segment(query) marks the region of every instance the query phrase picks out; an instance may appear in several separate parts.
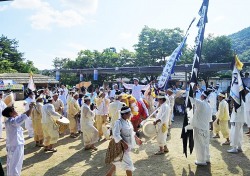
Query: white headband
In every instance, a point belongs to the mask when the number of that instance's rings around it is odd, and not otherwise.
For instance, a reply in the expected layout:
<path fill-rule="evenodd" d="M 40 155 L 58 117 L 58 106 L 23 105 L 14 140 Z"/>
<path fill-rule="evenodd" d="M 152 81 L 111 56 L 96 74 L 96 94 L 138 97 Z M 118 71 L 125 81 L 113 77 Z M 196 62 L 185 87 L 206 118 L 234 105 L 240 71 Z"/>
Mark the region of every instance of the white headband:
<path fill-rule="evenodd" d="M 89 96 L 87 97 L 85 97 L 84 100 L 91 100 Z"/>
<path fill-rule="evenodd" d="M 157 97 L 158 99 L 162 99 L 165 98 L 166 100 L 166 96 L 164 95 L 158 95 Z"/>
<path fill-rule="evenodd" d="M 128 109 L 121 111 L 121 114 L 128 113 L 126 112 L 131 112 L 131 109 L 129 107 Z"/>

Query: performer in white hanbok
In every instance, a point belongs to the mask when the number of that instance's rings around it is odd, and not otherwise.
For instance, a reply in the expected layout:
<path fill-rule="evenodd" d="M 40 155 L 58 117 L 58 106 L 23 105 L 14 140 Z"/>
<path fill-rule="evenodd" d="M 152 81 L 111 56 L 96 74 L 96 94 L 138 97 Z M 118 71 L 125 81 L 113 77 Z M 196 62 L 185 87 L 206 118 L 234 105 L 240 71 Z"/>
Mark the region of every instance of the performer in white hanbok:
<path fill-rule="evenodd" d="M 131 149 L 135 147 L 136 143 L 140 145 L 142 144 L 141 140 L 136 136 L 131 123 L 129 120 L 131 116 L 131 110 L 129 107 L 125 106 L 121 108 L 120 114 L 121 112 L 121 117 L 116 121 L 114 126 L 113 135 L 115 142 L 115 143 L 122 142 L 124 149 L 124 153 L 122 159 L 122 161 L 119 161 L 120 157 L 119 157 L 113 162 L 113 166 L 112 167 L 109 171 L 107 175 L 108 176 L 112 176 L 116 169 L 117 168 L 119 168 L 125 171 L 127 176 L 132 176 L 132 173 L 135 169 L 130 154 Z"/>
<path fill-rule="evenodd" d="M 91 102 L 90 97 L 86 96 L 84 98 L 84 104 L 82 104 L 81 109 L 81 128 L 83 136 L 83 139 L 85 150 L 92 149 L 97 150 L 97 148 L 93 145 L 98 142 L 99 138 L 99 135 L 98 131 L 94 126 L 94 119 L 95 115 L 93 111 L 90 108 L 90 104 Z"/>
<path fill-rule="evenodd" d="M 66 116 L 67 116 L 67 99 L 64 93 L 63 89 L 59 89 L 59 94 L 58 99 L 60 99 L 63 103 L 63 108 L 64 106 L 63 111 L 63 115 Z"/>
<path fill-rule="evenodd" d="M 24 155 L 24 143 L 25 143 L 23 134 L 23 130 L 21 126 L 24 122 L 30 115 L 34 105 L 30 103 L 28 111 L 21 115 L 18 115 L 18 114 L 14 108 L 15 107 L 8 107 L 3 110 L 2 115 L 6 117 L 7 117 L 7 119 L 5 123 L 6 131 L 6 140 L 7 160 L 7 176 L 20 176 L 21 174 L 22 167 Z"/>
<path fill-rule="evenodd" d="M 59 129 L 55 121 L 60 118 L 62 118 L 62 115 L 56 112 L 54 107 L 52 103 L 53 98 L 49 98 L 48 101 L 48 103 L 43 106 L 42 109 L 42 119 L 41 124 L 42 122 L 42 126 L 44 137 L 44 145 L 45 149 L 44 150 L 45 152 L 48 151 L 56 152 L 57 150 L 53 148 L 53 145 L 57 143 L 59 137 L 59 133 L 58 131 Z"/>
<path fill-rule="evenodd" d="M 77 128 L 77 118 L 81 117 L 80 116 L 80 107 L 78 103 L 78 99 L 79 95 L 78 93 L 74 93 L 73 95 L 73 99 L 72 97 L 71 100 L 68 101 L 68 114 L 67 116 L 70 122 L 69 124 L 70 132 L 70 136 L 71 138 L 75 138 L 80 134 L 77 134 L 78 129 Z"/>
<path fill-rule="evenodd" d="M 134 79 L 134 84 L 127 84 L 123 82 L 122 81 L 123 86 L 127 89 L 131 89 L 132 90 L 132 94 L 136 99 L 136 100 L 140 102 L 143 108 L 147 115 L 148 117 L 149 115 L 149 113 L 147 108 L 142 98 L 142 92 L 140 91 L 145 90 L 147 90 L 149 87 L 151 83 L 147 85 L 139 85 L 139 79 L 135 78 Z"/>
<path fill-rule="evenodd" d="M 39 147 L 43 147 L 43 132 L 41 120 L 42 120 L 42 115 L 43 99 L 40 97 L 39 96 L 36 100 L 36 105 L 33 110 L 31 114 L 33 128 L 34 130 L 34 139 L 36 143 L 35 147 L 36 146 Z"/>
<path fill-rule="evenodd" d="M 201 99 L 200 99 L 189 97 L 191 102 L 194 106 L 194 112 L 192 121 L 191 125 L 193 126 L 194 144 L 194 148 L 196 153 L 196 160 L 195 164 L 198 165 L 207 165 L 207 163 L 210 163 L 209 142 L 210 137 L 209 128 L 209 123 L 212 115 L 211 108 L 208 102 L 207 98 L 209 94 L 207 91 L 204 91 L 201 96 Z"/>
<path fill-rule="evenodd" d="M 34 136 L 34 131 L 32 123 L 32 118 L 29 116 L 25 121 L 25 127 L 28 131 L 28 134 L 30 138 L 33 138 Z M 30 103 L 35 103 L 34 98 L 34 94 L 33 92 L 29 92 L 28 95 L 28 96 L 25 100 L 25 110 L 27 111 L 29 108 Z"/>
<path fill-rule="evenodd" d="M 109 98 L 110 96 L 110 98 L 112 102 L 115 98 L 116 91 L 120 90 L 118 89 L 118 85 L 116 83 L 115 85 L 114 83 L 113 88 L 110 92 Z"/>
<path fill-rule="evenodd" d="M 109 108 L 110 100 L 107 98 L 105 98 L 105 92 L 99 92 L 99 94 L 97 98 L 95 100 L 96 108 L 95 112 L 96 124 L 97 129 L 99 133 L 99 137 L 101 138 L 104 135 L 106 139 L 109 139 L 110 134 L 108 134 L 108 130 L 106 126 L 108 114 L 109 114 Z"/>
<path fill-rule="evenodd" d="M 157 135 L 156 139 L 158 144 L 160 148 L 160 150 L 154 155 L 160 155 L 166 153 L 170 152 L 169 151 L 166 144 L 168 128 L 169 118 L 169 114 L 170 108 L 166 101 L 166 95 L 164 94 L 162 94 L 157 96 L 159 104 L 159 109 L 154 122 L 154 125 L 158 126 L 156 127 L 157 131 Z"/>
<path fill-rule="evenodd" d="M 222 145 L 228 145 L 230 144 L 229 137 L 229 131 L 228 122 L 230 118 L 229 113 L 229 107 L 227 101 L 225 100 L 226 96 L 224 92 L 223 92 L 218 95 L 219 102 L 220 100 L 218 111 L 216 114 L 216 119 L 213 123 L 213 131 L 215 134 L 216 135 L 212 137 L 215 138 L 220 138 L 219 134 L 220 130 L 223 136 L 226 140 Z"/>
<path fill-rule="evenodd" d="M 3 91 L 0 91 L 0 138 L 2 138 L 2 133 L 3 125 L 2 112 L 7 106 L 2 99 L 3 95 Z"/>
<path fill-rule="evenodd" d="M 170 105 L 169 103 L 170 108 L 170 112 L 169 115 L 170 113 L 169 122 L 169 126 L 171 126 L 171 123 L 174 122 L 174 112 L 173 114 L 174 110 L 175 100 L 175 95 L 172 89 L 167 89 L 167 91 L 166 91 L 168 95 L 169 101 Z"/>
<path fill-rule="evenodd" d="M 148 107 L 149 115 L 150 115 L 154 112 L 155 108 L 155 97 L 154 88 L 150 88 L 150 87 L 145 91 L 144 96 L 144 97 L 148 104 L 149 108 Z"/>
<path fill-rule="evenodd" d="M 242 152 L 243 136 L 243 126 L 245 122 L 244 113 L 244 104 L 242 100 L 241 106 L 235 112 L 235 107 L 233 108 L 230 121 L 231 125 L 230 134 L 230 144 L 232 147 L 232 149 L 226 151 L 229 153 L 235 153 Z"/>
<path fill-rule="evenodd" d="M 121 92 L 118 89 L 115 94 L 114 99 L 115 99 L 114 102 L 110 103 L 109 108 L 109 115 L 111 119 L 110 125 L 112 130 L 113 128 L 114 130 L 114 125 L 115 123 L 118 119 L 120 115 L 119 109 L 120 110 L 124 105 L 125 107 L 125 103 L 121 102 L 122 96 Z"/>
<path fill-rule="evenodd" d="M 245 94 L 246 94 L 245 99 L 245 104 L 244 106 L 245 110 L 244 108 L 245 112 L 245 121 L 247 125 L 249 130 L 246 134 L 249 136 L 250 136 L 250 92 L 249 88 L 246 87 Z"/>
<path fill-rule="evenodd" d="M 208 100 L 210 104 L 212 112 L 212 116 L 210 122 L 210 130 L 213 130 L 213 122 L 216 118 L 217 108 L 217 94 L 215 93 L 215 89 L 212 88 L 214 87 L 210 87 L 206 89 L 208 90 L 207 91 L 211 94 L 209 94 Z"/>

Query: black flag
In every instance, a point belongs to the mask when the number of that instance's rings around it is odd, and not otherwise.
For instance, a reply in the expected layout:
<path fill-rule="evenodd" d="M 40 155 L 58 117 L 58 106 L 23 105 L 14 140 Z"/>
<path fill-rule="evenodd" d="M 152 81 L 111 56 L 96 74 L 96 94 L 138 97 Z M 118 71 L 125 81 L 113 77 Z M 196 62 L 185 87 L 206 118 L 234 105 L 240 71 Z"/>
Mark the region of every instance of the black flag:
<path fill-rule="evenodd" d="M 193 63 L 192 72 L 190 82 L 189 92 L 187 96 L 187 99 L 186 104 L 187 108 L 192 109 L 192 106 L 190 101 L 188 97 L 194 97 L 193 88 L 194 85 L 198 83 L 198 75 L 200 64 L 201 54 L 204 36 L 205 30 L 205 26 L 208 21 L 207 14 L 208 10 L 209 0 L 203 0 L 203 2 L 199 11 L 200 18 L 198 22 L 197 27 L 199 28 L 197 38 L 196 36 L 195 43 L 196 41 L 195 53 Z M 183 154 L 184 152 L 187 158 L 187 143 L 189 139 L 189 142 L 190 154 L 192 153 L 194 145 L 193 136 L 193 130 L 189 129 L 186 130 L 185 128 L 189 125 L 187 113 L 186 112 L 184 119 L 182 132 L 181 137 L 183 141 Z"/>

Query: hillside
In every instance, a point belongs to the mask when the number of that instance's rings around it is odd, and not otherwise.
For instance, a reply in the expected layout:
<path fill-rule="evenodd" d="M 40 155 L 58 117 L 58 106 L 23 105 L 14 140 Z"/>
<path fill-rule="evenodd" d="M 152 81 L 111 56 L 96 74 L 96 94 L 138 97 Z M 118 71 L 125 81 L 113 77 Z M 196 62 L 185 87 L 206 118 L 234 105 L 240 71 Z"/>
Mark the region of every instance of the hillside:
<path fill-rule="evenodd" d="M 227 37 L 231 38 L 232 42 L 232 46 L 235 51 L 239 54 L 241 60 L 250 62 L 250 27 L 248 27 L 236 33 L 230 35 Z"/>

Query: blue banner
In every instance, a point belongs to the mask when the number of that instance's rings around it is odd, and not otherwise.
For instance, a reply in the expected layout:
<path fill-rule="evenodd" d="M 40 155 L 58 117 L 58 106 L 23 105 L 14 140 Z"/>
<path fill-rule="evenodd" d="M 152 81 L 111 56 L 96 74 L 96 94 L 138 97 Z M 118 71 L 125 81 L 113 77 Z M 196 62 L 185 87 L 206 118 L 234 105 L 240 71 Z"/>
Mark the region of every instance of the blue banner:
<path fill-rule="evenodd" d="M 94 78 L 92 79 L 97 80 L 98 80 L 98 70 L 94 70 Z"/>
<path fill-rule="evenodd" d="M 60 79 L 60 72 L 58 71 L 56 71 L 56 80 L 59 81 Z"/>
<path fill-rule="evenodd" d="M 165 67 L 164 68 L 162 73 L 158 82 L 158 87 L 160 88 L 164 88 L 164 86 L 166 86 L 168 81 L 171 77 L 172 76 L 170 75 L 174 73 L 174 68 L 176 64 L 176 61 L 178 61 L 182 53 L 182 50 L 185 45 L 187 39 L 188 33 L 189 30 L 195 20 L 195 17 L 190 24 L 186 32 L 185 36 L 183 40 L 177 48 L 176 48 L 168 59 Z"/>
<path fill-rule="evenodd" d="M 80 74 L 80 82 L 82 82 L 84 77 L 83 78 L 83 74 Z"/>

